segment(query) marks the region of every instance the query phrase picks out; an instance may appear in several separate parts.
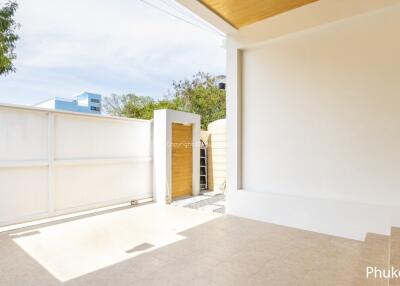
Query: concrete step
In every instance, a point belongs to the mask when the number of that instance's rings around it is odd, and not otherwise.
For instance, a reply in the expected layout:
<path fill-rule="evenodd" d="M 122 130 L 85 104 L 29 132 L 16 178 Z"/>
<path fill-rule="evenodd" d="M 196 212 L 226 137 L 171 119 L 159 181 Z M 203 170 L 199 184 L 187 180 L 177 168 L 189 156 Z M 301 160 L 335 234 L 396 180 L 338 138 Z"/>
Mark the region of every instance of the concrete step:
<path fill-rule="evenodd" d="M 221 208 L 221 206 L 213 205 L 204 205 L 206 206 L 199 207 L 198 210 L 210 212 L 213 212 Z"/>
<path fill-rule="evenodd" d="M 382 269 L 389 270 L 390 252 L 390 238 L 389 236 L 371 233 L 367 233 L 365 241 L 365 245 L 362 251 L 362 260 L 361 271 L 366 274 L 366 267 L 377 267 L 377 269 Z M 367 279 L 365 279 L 365 285 L 369 286 L 372 285 L 387 286 L 389 282 L 389 279 L 380 278 L 376 278 L 370 277 Z"/>
<path fill-rule="evenodd" d="M 396 227 L 392 227 L 391 229 L 390 244 L 390 265 L 394 267 L 396 269 L 400 269 L 400 228 Z M 400 286 L 400 278 L 396 279 L 391 279 L 389 285 L 392 286 Z"/>

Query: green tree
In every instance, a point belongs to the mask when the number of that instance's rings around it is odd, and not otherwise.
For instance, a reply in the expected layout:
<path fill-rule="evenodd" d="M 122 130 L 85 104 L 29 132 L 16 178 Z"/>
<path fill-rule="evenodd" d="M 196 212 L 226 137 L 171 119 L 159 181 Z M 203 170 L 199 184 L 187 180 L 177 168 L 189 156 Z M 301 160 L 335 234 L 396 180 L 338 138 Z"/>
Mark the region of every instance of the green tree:
<path fill-rule="evenodd" d="M 201 127 L 207 129 L 208 124 L 218 119 L 225 118 L 226 112 L 226 101 L 225 90 L 219 88 L 218 83 L 222 77 L 216 77 L 207 73 L 199 72 L 190 79 L 186 79 L 179 81 L 174 81 L 172 85 L 172 90 L 169 91 L 166 97 L 160 100 L 155 100 L 149 97 L 138 96 L 134 94 L 129 94 L 120 96 L 113 94 L 105 99 L 104 107 L 106 112 L 118 116 L 122 116 L 134 118 L 149 119 L 153 117 L 154 110 L 161 109 L 170 109 L 184 111 L 198 114 L 202 116 Z"/>
<path fill-rule="evenodd" d="M 123 95 L 112 94 L 104 98 L 104 102 L 103 107 L 106 112 L 112 115 L 117 116 L 121 116 L 133 118 L 147 119 L 151 119 L 153 116 L 153 111 L 159 109 L 177 109 L 174 101 L 166 99 L 158 100 L 157 101 L 150 97 L 138 96 L 132 93 Z"/>
<path fill-rule="evenodd" d="M 156 103 L 153 98 L 146 96 L 137 96 L 133 94 L 131 95 L 130 95 L 129 99 L 123 107 L 122 112 L 122 116 L 145 119 L 150 119 L 153 117 L 153 113 L 154 107 Z"/>
<path fill-rule="evenodd" d="M 174 101 L 169 100 L 165 99 L 156 101 L 152 98 L 147 96 L 138 96 L 134 95 L 124 106 L 122 109 L 121 115 L 127 117 L 133 118 L 148 119 L 152 119 L 154 110 L 163 109 L 177 109 Z"/>
<path fill-rule="evenodd" d="M 115 94 L 111 94 L 111 95 L 104 98 L 104 100 L 103 107 L 106 112 L 107 113 L 116 116 L 123 116 L 123 110 L 126 105 L 130 102 L 135 100 L 136 95 L 134 94 L 119 95 Z"/>
<path fill-rule="evenodd" d="M 177 82 L 173 82 L 173 90 L 171 95 L 176 105 L 178 110 L 194 113 L 201 115 L 201 126 L 203 129 L 207 129 L 208 124 L 218 119 L 225 118 L 226 114 L 226 97 L 225 90 L 219 88 L 218 85 L 219 78 L 203 72 L 199 72 L 190 79 L 185 79 Z"/>
<path fill-rule="evenodd" d="M 16 29 L 20 26 L 14 21 L 14 15 L 16 11 L 18 6 L 16 2 L 12 1 L 7 1 L 0 9 L 0 75 L 5 75 L 16 70 L 12 62 L 17 58 L 15 52 L 16 42 L 19 38 L 16 33 Z"/>

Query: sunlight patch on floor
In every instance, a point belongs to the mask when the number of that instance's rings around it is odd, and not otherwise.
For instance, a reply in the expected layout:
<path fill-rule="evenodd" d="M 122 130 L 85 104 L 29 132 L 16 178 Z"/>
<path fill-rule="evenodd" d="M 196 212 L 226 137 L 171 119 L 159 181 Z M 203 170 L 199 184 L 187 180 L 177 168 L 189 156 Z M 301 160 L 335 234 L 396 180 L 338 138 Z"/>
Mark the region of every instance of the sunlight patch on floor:
<path fill-rule="evenodd" d="M 152 204 L 139 207 L 122 210 L 62 223 L 13 234 L 13 239 L 19 246 L 39 263 L 56 278 L 63 282 L 100 269 L 178 241 L 184 239 L 180 232 L 219 217 L 219 214 L 203 212 L 191 209 L 173 206 L 161 206 Z"/>

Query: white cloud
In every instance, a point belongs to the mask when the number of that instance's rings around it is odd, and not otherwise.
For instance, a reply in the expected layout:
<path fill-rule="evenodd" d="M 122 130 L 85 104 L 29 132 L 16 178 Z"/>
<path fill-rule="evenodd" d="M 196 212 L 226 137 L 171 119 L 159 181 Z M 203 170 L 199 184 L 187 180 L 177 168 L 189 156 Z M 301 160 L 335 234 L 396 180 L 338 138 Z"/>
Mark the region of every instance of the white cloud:
<path fill-rule="evenodd" d="M 58 96 L 70 96 L 82 90 L 90 90 L 104 94 L 130 92 L 157 97 L 162 96 L 172 81 L 187 77 L 200 70 L 218 74 L 224 73 L 225 51 L 219 46 L 221 37 L 178 20 L 137 0 L 19 0 L 19 9 L 17 13 L 17 21 L 21 23 L 20 38 L 17 47 L 18 58 L 16 62 L 17 73 L 0 79 L 0 102 L 34 103 L 47 97 Z M 150 1 L 157 6 L 163 3 L 156 0 Z"/>

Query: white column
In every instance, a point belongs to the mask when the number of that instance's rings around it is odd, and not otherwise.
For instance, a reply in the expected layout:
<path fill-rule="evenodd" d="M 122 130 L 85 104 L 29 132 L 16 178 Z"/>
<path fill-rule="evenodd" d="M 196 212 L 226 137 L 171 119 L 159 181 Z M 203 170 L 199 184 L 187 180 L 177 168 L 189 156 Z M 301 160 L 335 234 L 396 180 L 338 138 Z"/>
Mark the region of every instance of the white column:
<path fill-rule="evenodd" d="M 241 111 L 242 113 L 241 86 L 242 76 L 241 61 L 242 53 L 236 46 L 232 39 L 228 38 L 227 41 L 227 79 L 227 127 L 227 191 L 235 191 L 242 188 L 241 154 L 242 134 L 242 120 Z"/>
<path fill-rule="evenodd" d="M 153 176 L 154 180 L 153 189 L 153 199 L 159 204 L 164 204 L 166 203 L 168 183 L 167 176 L 168 169 L 167 165 L 167 142 L 169 142 L 169 139 L 167 139 L 167 110 L 154 110 L 153 131 Z"/>

